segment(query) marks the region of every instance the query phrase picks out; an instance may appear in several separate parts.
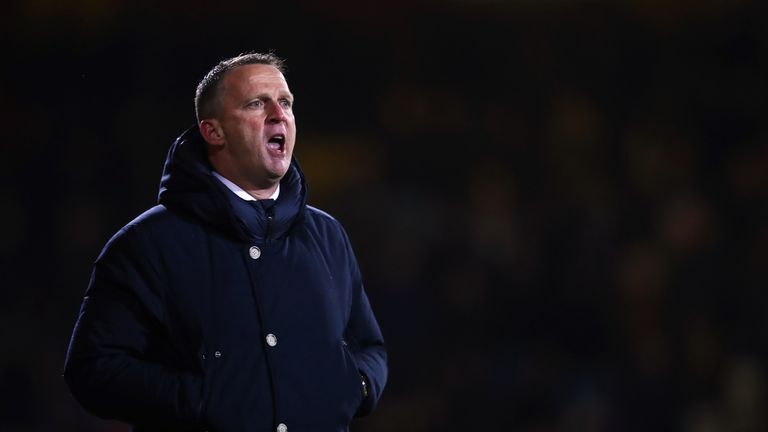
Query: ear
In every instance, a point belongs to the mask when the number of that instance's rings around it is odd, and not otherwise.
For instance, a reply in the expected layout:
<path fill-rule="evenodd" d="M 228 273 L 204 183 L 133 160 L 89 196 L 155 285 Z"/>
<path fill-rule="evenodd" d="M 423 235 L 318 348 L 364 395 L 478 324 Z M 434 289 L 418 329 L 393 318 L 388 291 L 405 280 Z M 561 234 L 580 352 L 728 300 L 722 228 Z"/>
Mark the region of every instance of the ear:
<path fill-rule="evenodd" d="M 207 119 L 201 121 L 199 125 L 199 129 L 202 136 L 207 143 L 213 146 L 223 146 L 225 142 L 224 135 L 223 131 L 218 120 L 214 119 Z"/>

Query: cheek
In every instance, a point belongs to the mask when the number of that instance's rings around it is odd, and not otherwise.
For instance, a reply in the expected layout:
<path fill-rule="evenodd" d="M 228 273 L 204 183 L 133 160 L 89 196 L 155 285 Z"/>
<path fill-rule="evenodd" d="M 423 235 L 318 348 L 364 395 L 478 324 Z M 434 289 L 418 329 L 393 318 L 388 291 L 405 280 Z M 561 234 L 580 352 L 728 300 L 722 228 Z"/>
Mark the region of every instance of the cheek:
<path fill-rule="evenodd" d="M 261 125 L 256 122 L 250 122 L 246 128 L 245 134 L 247 135 L 249 144 L 252 146 L 257 147 L 261 145 L 263 138 L 263 125 Z"/>

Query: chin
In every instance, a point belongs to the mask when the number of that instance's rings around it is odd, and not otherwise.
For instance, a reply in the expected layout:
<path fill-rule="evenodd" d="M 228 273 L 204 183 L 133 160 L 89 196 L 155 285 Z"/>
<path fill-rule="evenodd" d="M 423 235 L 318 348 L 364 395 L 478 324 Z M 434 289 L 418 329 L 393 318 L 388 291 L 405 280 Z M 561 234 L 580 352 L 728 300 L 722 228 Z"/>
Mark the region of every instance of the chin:
<path fill-rule="evenodd" d="M 286 168 L 287 169 L 276 171 L 270 171 L 268 174 L 269 178 L 275 180 L 281 180 L 287 173 L 288 169 Z"/>

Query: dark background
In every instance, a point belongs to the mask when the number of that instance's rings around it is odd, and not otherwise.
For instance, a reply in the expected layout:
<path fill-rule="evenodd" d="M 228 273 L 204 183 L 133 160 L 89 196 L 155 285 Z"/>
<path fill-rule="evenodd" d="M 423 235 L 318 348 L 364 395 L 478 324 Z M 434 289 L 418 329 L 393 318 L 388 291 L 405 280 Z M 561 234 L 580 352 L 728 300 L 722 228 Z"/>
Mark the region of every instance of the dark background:
<path fill-rule="evenodd" d="M 91 418 L 73 401 L 60 376 L 68 340 L 92 263 L 108 237 L 155 202 L 162 162 L 172 138 L 194 122 L 193 93 L 197 82 L 218 60 L 249 50 L 273 50 L 287 61 L 299 132 L 296 152 L 310 180 L 310 202 L 336 216 L 350 232 L 390 353 L 390 382 L 374 416 L 353 423 L 354 431 L 768 431 L 766 375 L 768 317 L 768 126 L 766 122 L 768 17 L 760 1 L 613 1 L 515 0 L 270 2 L 182 1 L 35 0 L 6 4 L 1 15 L 0 119 L 2 126 L 0 184 L 0 431 L 126 431 L 125 425 Z"/>

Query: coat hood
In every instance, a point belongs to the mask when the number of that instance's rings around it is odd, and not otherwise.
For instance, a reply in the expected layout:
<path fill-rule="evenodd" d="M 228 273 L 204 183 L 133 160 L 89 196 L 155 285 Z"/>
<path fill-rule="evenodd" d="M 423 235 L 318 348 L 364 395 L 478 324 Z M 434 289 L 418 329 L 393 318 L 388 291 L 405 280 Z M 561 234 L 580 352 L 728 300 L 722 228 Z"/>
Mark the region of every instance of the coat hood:
<path fill-rule="evenodd" d="M 269 238 L 279 238 L 286 234 L 293 224 L 303 216 L 303 210 L 306 204 L 307 187 L 305 178 L 294 156 L 288 171 L 280 183 L 280 194 L 274 206 L 274 218 L 267 229 L 266 215 L 260 207 L 256 212 L 259 224 L 247 224 L 234 208 L 230 196 L 231 192 L 212 174 L 213 168 L 208 159 L 206 146 L 197 126 L 192 126 L 181 134 L 170 147 L 164 166 L 158 197 L 158 202 L 172 210 L 180 212 L 227 234 L 246 241 L 263 240 L 269 229 Z"/>

